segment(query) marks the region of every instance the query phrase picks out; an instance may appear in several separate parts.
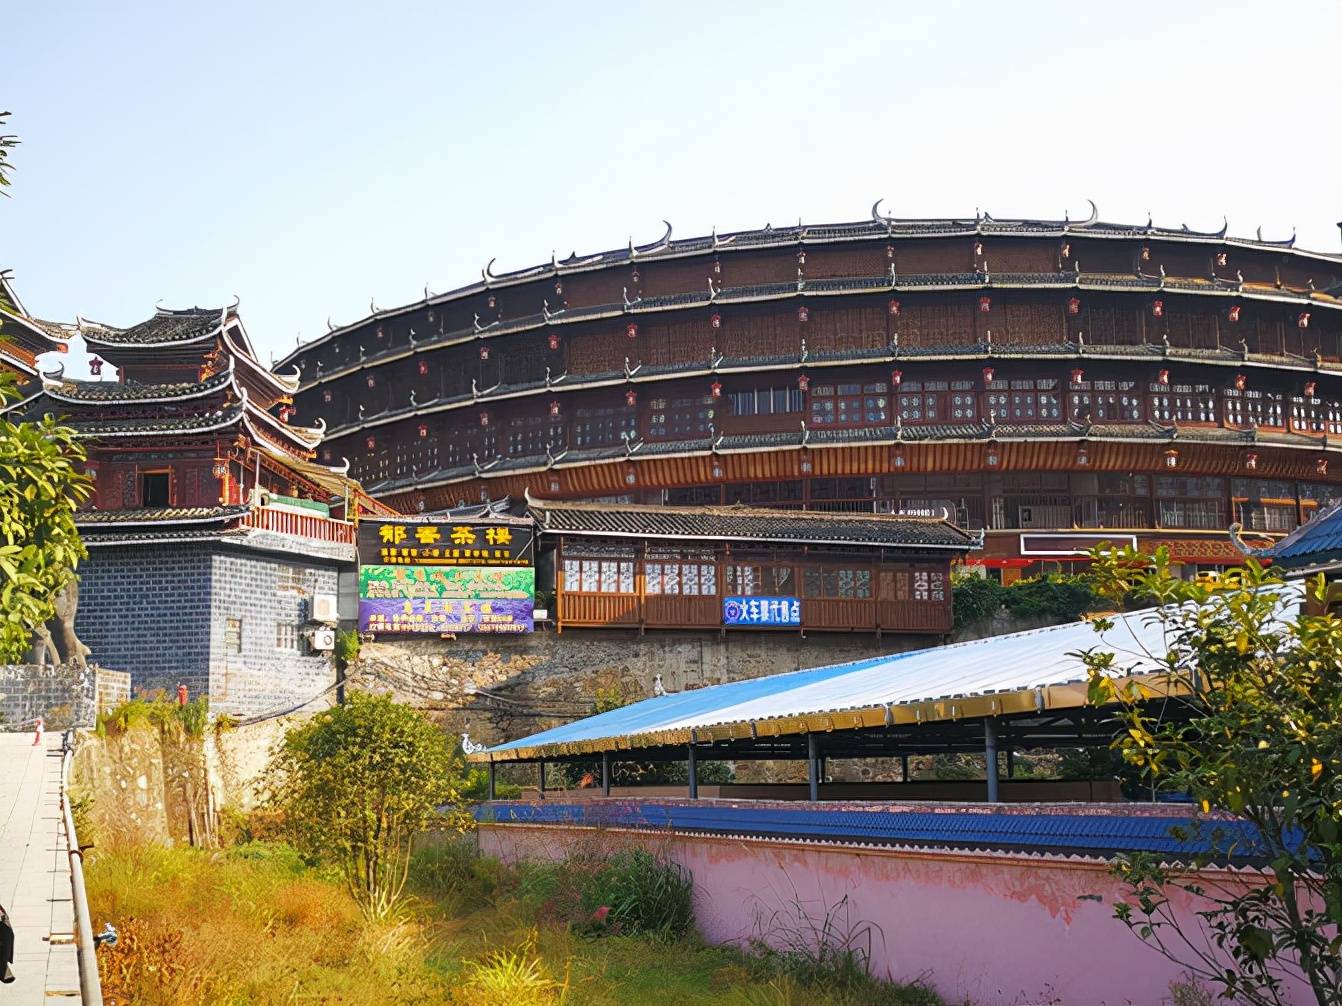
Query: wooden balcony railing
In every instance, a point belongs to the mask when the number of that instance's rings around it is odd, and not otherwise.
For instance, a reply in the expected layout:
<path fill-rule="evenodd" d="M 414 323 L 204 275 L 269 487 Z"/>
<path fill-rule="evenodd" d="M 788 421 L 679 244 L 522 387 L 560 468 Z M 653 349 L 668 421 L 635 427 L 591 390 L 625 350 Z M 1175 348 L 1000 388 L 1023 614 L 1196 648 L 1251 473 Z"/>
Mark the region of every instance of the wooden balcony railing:
<path fill-rule="evenodd" d="M 355 526 L 349 522 L 313 515 L 302 514 L 265 507 L 252 509 L 242 520 L 242 525 L 273 532 L 328 542 L 353 545 L 355 541 Z"/>

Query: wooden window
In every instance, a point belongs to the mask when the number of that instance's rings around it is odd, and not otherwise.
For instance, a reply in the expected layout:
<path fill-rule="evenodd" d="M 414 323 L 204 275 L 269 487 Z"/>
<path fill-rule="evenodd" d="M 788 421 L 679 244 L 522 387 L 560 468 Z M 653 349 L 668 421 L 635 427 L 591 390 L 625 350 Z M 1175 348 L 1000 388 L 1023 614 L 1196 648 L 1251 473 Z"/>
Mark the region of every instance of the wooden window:
<path fill-rule="evenodd" d="M 882 382 L 863 384 L 816 385 L 811 388 L 811 424 L 823 427 L 847 427 L 883 424 L 889 420 L 888 385 Z"/>
<path fill-rule="evenodd" d="M 747 564 L 731 564 L 725 567 L 725 590 L 728 595 L 741 596 L 792 596 L 795 592 L 794 572 L 791 567 Z"/>
<path fill-rule="evenodd" d="M 276 622 L 276 649 L 285 652 L 299 652 L 299 636 L 297 626 L 290 623 Z"/>
<path fill-rule="evenodd" d="M 576 410 L 574 428 L 574 447 L 610 446 L 621 443 L 623 434 L 633 435 L 636 431 L 637 417 L 635 407 L 613 407 L 600 409 L 585 408 Z"/>
<path fill-rule="evenodd" d="M 716 565 L 709 563 L 663 561 L 645 563 L 645 591 L 649 595 L 713 596 L 717 594 Z"/>
<path fill-rule="evenodd" d="M 899 394 L 898 399 L 899 416 L 906 422 L 934 422 L 938 419 L 937 394 Z"/>
<path fill-rule="evenodd" d="M 726 395 L 734 416 L 774 415 L 802 412 L 804 407 L 804 394 L 797 388 L 760 388 L 747 391 L 734 392 Z"/>
<path fill-rule="evenodd" d="M 574 593 L 636 594 L 633 560 L 607 559 L 585 559 L 565 558 L 563 590 Z"/>
<path fill-rule="evenodd" d="M 715 417 L 714 400 L 710 395 L 699 398 L 653 399 L 650 404 L 651 410 L 648 421 L 648 436 L 656 438 L 683 439 L 708 437 Z"/>
<path fill-rule="evenodd" d="M 242 654 L 242 618 L 227 618 L 225 624 L 224 647 L 226 653 L 233 654 Z"/>
<path fill-rule="evenodd" d="M 872 574 L 870 569 L 863 569 L 840 567 L 807 568 L 804 575 L 805 593 L 807 597 L 821 599 L 858 600 L 870 599 L 872 595 Z"/>

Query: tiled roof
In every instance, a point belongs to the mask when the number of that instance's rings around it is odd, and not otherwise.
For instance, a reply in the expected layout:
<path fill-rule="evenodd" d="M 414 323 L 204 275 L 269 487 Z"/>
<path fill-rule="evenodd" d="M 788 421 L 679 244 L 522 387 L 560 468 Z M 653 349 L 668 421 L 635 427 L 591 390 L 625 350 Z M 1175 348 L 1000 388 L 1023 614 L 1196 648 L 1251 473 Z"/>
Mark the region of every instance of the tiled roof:
<path fill-rule="evenodd" d="M 150 434 L 203 432 L 227 427 L 237 422 L 242 416 L 246 407 L 243 403 L 237 403 L 223 410 L 208 413 L 158 418 L 136 418 L 101 421 L 65 420 L 66 424 L 72 427 L 81 437 L 109 437 L 136 436 Z"/>
<path fill-rule="evenodd" d="M 81 321 L 78 329 L 88 343 L 120 345 L 143 345 L 190 342 L 208 336 L 218 329 L 223 315 L 222 309 L 191 308 L 180 310 L 158 310 L 153 317 L 124 329 L 96 322 Z M 71 333 L 69 327 L 47 322 L 38 322 L 57 338 L 69 338 Z"/>
<path fill-rule="evenodd" d="M 163 401 L 193 397 L 205 394 L 228 385 L 231 379 L 231 371 L 224 371 L 203 381 L 156 384 L 125 383 L 113 381 L 65 381 L 47 388 L 47 394 L 60 400 L 93 403 L 116 403 L 128 401 Z"/>
<path fill-rule="evenodd" d="M 250 508 L 244 504 L 233 506 L 143 508 L 111 510 L 84 510 L 76 512 L 76 524 L 82 528 L 123 527 L 129 525 L 158 524 L 187 524 L 220 523 L 238 518 L 246 514 Z"/>
<path fill-rule="evenodd" d="M 1333 562 L 1342 559 L 1342 503 L 1337 503 L 1319 512 L 1313 519 L 1302 525 L 1272 547 L 1260 553 L 1263 557 L 1272 559 L 1276 564 L 1289 568 L 1312 566 Z"/>
<path fill-rule="evenodd" d="M 843 544 L 908 548 L 973 549 L 980 540 L 944 519 L 870 514 L 843 514 L 772 510 L 743 506 L 691 507 L 668 507 L 627 504 L 594 504 L 529 500 L 531 512 L 545 532 L 603 536 L 825 544 Z"/>

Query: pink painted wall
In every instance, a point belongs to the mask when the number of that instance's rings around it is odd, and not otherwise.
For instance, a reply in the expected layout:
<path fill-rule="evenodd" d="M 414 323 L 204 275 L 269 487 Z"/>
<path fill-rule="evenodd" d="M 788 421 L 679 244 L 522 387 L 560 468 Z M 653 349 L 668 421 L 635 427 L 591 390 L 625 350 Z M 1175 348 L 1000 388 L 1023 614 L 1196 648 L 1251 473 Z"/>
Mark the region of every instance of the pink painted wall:
<path fill-rule="evenodd" d="M 1158 1004 L 1171 1002 L 1169 985 L 1181 979 L 1181 969 L 1144 944 L 1113 917 L 1112 905 L 1122 892 L 1103 862 L 1008 853 L 962 853 L 926 850 L 859 848 L 736 838 L 594 831 L 555 826 L 480 825 L 481 852 L 505 859 L 562 857 L 566 848 L 579 841 L 652 844 L 694 874 L 698 926 L 709 943 L 740 943 L 759 936 L 776 945 L 806 917 L 819 922 L 828 912 L 850 927 L 870 923 L 874 972 L 903 982 L 923 978 L 949 1002 L 989 1006 Z"/>

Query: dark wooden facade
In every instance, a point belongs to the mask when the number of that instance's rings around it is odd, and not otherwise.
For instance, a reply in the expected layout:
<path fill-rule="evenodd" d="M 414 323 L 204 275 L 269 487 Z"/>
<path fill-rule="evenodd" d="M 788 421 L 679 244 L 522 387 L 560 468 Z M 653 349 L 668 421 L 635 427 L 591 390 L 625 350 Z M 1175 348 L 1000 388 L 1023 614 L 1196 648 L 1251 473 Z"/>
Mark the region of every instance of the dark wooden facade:
<path fill-rule="evenodd" d="M 794 512 L 742 507 L 662 507 L 548 502 L 531 507 L 553 557 L 555 617 L 557 628 L 701 629 L 945 634 L 952 627 L 950 565 L 978 547 L 978 540 L 943 519 L 837 514 L 800 515 Z M 768 624 L 768 618 L 735 624 L 723 612 L 729 598 L 771 606 L 780 617 L 784 605 L 796 604 L 797 624 Z"/>
<path fill-rule="evenodd" d="M 998 532 L 1082 527 L 1209 532 L 1236 520 L 1263 532 L 1286 532 L 1342 486 L 1335 455 L 1342 437 L 1342 260 L 1275 242 L 1088 222 L 998 221 L 983 217 L 969 221 L 895 221 L 767 231 L 659 244 L 539 267 L 366 319 L 301 348 L 286 361 L 303 375 L 296 402 L 300 417 L 329 423 L 328 461 L 345 455 L 371 491 L 406 512 L 522 493 L 682 504 L 744 502 L 783 508 L 950 513 L 966 525 Z"/>

